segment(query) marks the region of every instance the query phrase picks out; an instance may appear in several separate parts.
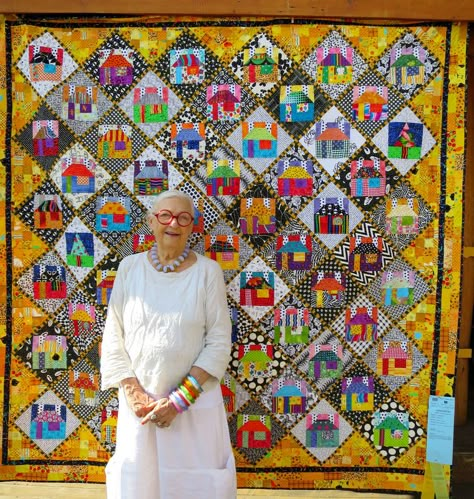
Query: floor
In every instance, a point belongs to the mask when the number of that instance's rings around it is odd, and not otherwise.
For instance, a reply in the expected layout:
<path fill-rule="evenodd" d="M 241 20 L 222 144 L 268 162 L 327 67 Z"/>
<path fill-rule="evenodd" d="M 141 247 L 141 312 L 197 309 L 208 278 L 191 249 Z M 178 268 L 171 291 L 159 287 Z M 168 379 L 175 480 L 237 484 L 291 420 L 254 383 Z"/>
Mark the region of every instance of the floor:
<path fill-rule="evenodd" d="M 0 499 L 44 499 L 48 498 L 61 499 L 106 499 L 105 488 L 103 485 L 88 484 L 65 484 L 10 482 L 4 482 L 0 484 Z M 240 489 L 238 492 L 238 499 L 252 499 L 257 497 L 261 499 L 277 499 L 300 498 L 304 497 L 308 499 L 312 498 L 317 499 L 412 499 L 413 495 L 399 494 L 361 493 L 349 491 L 329 490 L 316 491 L 284 490 L 275 491 L 251 489 Z"/>

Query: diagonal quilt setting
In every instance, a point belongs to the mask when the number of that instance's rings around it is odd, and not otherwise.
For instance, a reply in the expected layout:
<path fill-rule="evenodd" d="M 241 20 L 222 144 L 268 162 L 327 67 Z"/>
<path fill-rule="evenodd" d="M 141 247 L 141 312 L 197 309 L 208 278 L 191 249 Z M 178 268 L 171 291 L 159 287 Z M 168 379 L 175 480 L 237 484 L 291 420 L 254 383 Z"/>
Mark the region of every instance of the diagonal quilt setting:
<path fill-rule="evenodd" d="M 104 482 L 104 466 L 114 451 L 118 404 L 115 390 L 101 391 L 99 376 L 101 337 L 117 266 L 124 256 L 149 249 L 153 239 L 144 219 L 158 192 L 179 188 L 192 196 L 196 205 L 191 249 L 219 262 L 225 275 L 233 344 L 231 361 L 221 383 L 237 465 L 239 488 L 339 488 L 420 492 L 424 489 L 429 395 L 453 396 L 459 304 L 463 215 L 466 24 L 356 24 L 345 21 L 169 18 L 150 21 L 22 18 L 4 22 L 5 50 L 0 53 L 0 157 L 3 163 L 2 268 L 7 297 L 2 322 L 2 448 L 0 480 Z"/>

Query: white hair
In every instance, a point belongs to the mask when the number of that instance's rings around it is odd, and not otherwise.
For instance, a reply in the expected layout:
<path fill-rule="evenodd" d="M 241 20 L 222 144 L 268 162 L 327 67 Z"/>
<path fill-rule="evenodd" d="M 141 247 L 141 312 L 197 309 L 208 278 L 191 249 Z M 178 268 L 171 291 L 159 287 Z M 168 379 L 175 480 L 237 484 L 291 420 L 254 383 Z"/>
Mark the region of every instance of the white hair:
<path fill-rule="evenodd" d="M 148 213 L 149 216 L 155 213 L 157 205 L 163 201 L 167 199 L 176 198 L 183 200 L 188 203 L 190 212 L 194 217 L 194 201 L 192 197 L 188 194 L 182 191 L 176 190 L 168 190 L 162 192 L 155 197 L 151 209 Z"/>

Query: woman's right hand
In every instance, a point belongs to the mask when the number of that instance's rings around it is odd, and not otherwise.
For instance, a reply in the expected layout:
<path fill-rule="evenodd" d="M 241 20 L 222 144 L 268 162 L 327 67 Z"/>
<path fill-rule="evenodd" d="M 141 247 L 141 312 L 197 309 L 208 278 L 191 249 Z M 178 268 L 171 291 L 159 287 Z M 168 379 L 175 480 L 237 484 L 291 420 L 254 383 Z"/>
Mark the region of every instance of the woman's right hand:
<path fill-rule="evenodd" d="M 131 378 L 127 378 L 121 381 L 120 384 L 124 392 L 129 408 L 133 411 L 136 416 L 141 418 L 145 416 L 153 409 L 148 407 L 153 400 L 146 392 L 136 378 L 132 377 Z"/>

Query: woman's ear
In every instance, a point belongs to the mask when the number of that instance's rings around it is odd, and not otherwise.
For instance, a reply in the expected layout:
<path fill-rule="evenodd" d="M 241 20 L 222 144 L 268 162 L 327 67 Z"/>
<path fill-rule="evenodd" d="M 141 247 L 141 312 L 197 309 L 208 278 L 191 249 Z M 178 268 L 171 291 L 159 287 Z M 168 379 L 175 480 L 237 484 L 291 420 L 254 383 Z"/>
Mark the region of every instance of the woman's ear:
<path fill-rule="evenodd" d="M 151 230 L 152 228 L 152 224 L 154 217 L 154 215 L 150 213 L 148 213 L 146 217 L 146 221 Z"/>

